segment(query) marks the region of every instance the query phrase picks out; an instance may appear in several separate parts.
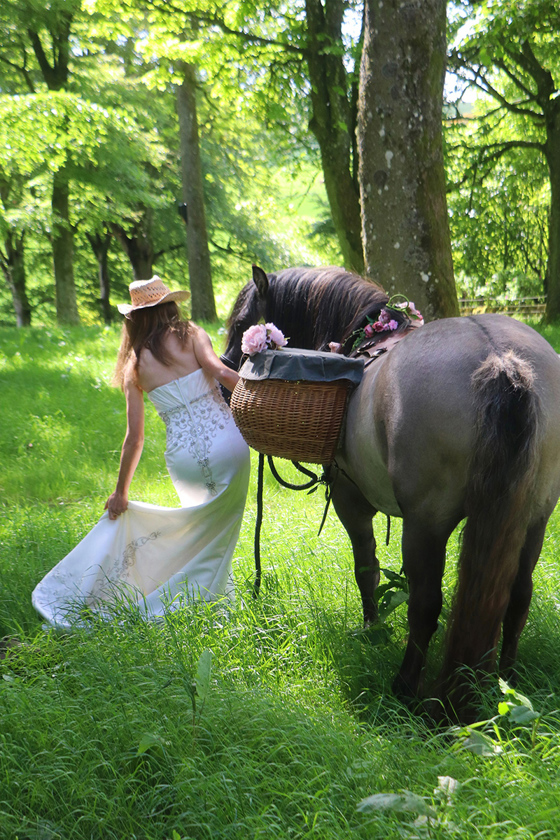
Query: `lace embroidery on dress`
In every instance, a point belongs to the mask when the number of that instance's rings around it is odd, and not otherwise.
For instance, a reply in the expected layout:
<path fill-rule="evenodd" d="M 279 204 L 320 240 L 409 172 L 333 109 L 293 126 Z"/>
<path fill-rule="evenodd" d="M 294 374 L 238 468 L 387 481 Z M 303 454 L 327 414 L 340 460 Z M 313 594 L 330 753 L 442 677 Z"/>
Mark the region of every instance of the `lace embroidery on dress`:
<path fill-rule="evenodd" d="M 169 453 L 175 449 L 183 447 L 187 449 L 199 465 L 206 485 L 211 495 L 217 495 L 217 487 L 212 475 L 209 457 L 213 441 L 218 433 L 226 428 L 229 418 L 229 411 L 217 387 L 186 404 L 160 414 L 166 425 L 167 433 L 167 449 Z"/>
<path fill-rule="evenodd" d="M 119 559 L 117 559 L 111 569 L 105 572 L 98 579 L 92 589 L 87 600 L 88 606 L 95 606 L 100 600 L 104 600 L 109 596 L 114 594 L 114 587 L 117 581 L 125 577 L 125 572 L 136 563 L 136 558 L 137 550 L 151 540 L 155 540 L 161 535 L 161 531 L 154 531 L 148 535 L 139 537 L 127 544 Z"/>

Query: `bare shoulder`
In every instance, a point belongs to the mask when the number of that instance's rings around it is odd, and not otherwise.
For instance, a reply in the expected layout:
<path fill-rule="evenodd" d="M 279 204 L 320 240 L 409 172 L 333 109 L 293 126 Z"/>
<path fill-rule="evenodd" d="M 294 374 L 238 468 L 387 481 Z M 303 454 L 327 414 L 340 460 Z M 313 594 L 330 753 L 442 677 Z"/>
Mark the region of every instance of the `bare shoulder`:
<path fill-rule="evenodd" d="M 123 370 L 123 390 L 125 394 L 130 392 L 131 389 L 142 390 L 138 380 L 138 376 L 136 368 L 136 357 L 134 353 L 126 363 Z"/>
<path fill-rule="evenodd" d="M 201 327 L 192 323 L 191 325 L 192 329 L 190 334 L 191 334 L 193 341 L 196 345 L 210 347 L 212 346 L 212 342 L 210 337 L 206 331 Z"/>

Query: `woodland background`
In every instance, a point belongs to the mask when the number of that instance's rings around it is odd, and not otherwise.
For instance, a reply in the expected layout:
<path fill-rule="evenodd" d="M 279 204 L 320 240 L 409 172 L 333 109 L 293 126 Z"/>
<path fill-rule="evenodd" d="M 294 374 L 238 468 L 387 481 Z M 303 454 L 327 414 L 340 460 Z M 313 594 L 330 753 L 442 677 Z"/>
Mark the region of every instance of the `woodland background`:
<path fill-rule="evenodd" d="M 0 10 L 0 268 L 0 324 L 111 322 L 115 303 L 126 299 L 129 280 L 160 274 L 173 286 L 191 284 L 194 318 L 209 321 L 226 314 L 226 300 L 249 278 L 252 261 L 269 271 L 296 264 L 339 264 L 368 274 L 390 291 L 404 291 L 434 317 L 457 312 L 457 297 L 547 297 L 547 320 L 560 318 L 560 8 L 550 0 L 408 3 L 343 0 L 289 0 L 275 3 L 168 0 L 5 0 Z M 405 207 L 390 203 L 386 191 L 393 182 L 403 195 L 413 182 L 416 192 Z M 417 249 L 426 266 L 409 275 L 401 257 Z M 420 220 L 424 227 L 404 229 L 401 220 L 421 217 L 437 207 L 440 221 Z M 434 295 L 437 275 L 445 275 L 446 299 L 423 302 L 425 290 Z"/>

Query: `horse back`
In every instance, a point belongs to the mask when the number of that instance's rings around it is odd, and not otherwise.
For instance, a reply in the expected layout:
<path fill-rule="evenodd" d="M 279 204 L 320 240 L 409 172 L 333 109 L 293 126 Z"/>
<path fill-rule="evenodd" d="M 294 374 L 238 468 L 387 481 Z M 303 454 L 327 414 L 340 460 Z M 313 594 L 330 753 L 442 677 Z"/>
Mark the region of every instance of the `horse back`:
<path fill-rule="evenodd" d="M 350 474 L 359 471 L 368 501 L 379 509 L 392 514 L 405 513 L 442 522 L 446 528 L 463 518 L 465 489 L 476 436 L 477 412 L 473 377 L 490 355 L 512 353 L 529 364 L 534 374 L 532 388 L 539 415 L 538 475 L 536 509 L 552 509 L 560 492 L 560 360 L 548 342 L 530 327 L 505 316 L 483 315 L 435 321 L 412 332 L 389 353 L 368 367 L 362 383 L 350 402 L 346 435 L 341 458 Z"/>

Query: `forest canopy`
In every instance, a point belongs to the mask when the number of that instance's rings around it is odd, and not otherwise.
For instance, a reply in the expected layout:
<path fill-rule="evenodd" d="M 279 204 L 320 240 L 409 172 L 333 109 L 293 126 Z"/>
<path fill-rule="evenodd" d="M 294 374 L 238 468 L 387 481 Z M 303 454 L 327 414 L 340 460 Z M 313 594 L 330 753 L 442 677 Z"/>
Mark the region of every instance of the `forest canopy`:
<path fill-rule="evenodd" d="M 373 276 L 389 288 L 391 280 L 375 262 L 376 246 L 366 243 L 369 214 L 389 244 L 399 237 L 381 210 L 364 205 L 367 182 L 397 174 L 380 130 L 359 135 L 360 107 L 382 96 L 381 79 L 397 79 L 407 97 L 430 96 L 441 111 L 445 176 L 437 179 L 451 242 L 426 246 L 448 248 L 450 256 L 424 271 L 430 288 L 438 271 L 446 275 L 447 298 L 433 301 L 434 315 L 453 314 L 456 284 L 458 297 L 548 296 L 550 320 L 560 316 L 560 11 L 548 0 L 410 3 L 406 18 L 395 3 L 292 0 L 286 3 L 138 0 L 5 0 L 0 12 L 0 323 L 109 322 L 131 279 L 161 274 L 173 285 L 191 284 L 194 314 L 208 321 L 225 314 L 232 291 L 246 283 L 253 261 L 271 270 L 298 264 L 338 264 Z M 420 68 L 434 61 L 434 80 L 448 67 L 444 104 L 437 84 L 421 94 L 397 52 L 422 24 L 433 49 L 418 58 Z M 393 64 L 367 29 L 382 25 L 400 33 Z M 364 54 L 374 71 L 370 81 L 364 82 Z M 427 145 L 425 132 L 405 142 Z M 438 107 L 421 109 L 438 121 Z"/>

